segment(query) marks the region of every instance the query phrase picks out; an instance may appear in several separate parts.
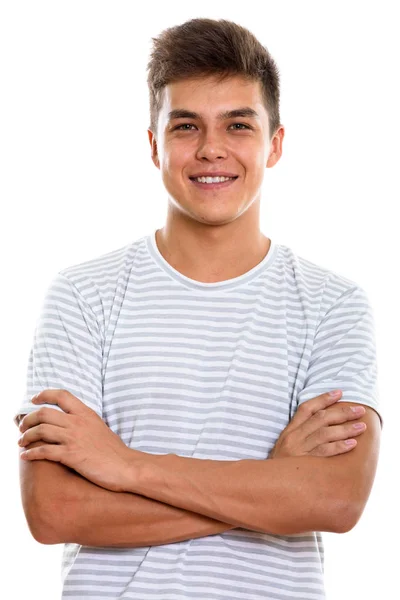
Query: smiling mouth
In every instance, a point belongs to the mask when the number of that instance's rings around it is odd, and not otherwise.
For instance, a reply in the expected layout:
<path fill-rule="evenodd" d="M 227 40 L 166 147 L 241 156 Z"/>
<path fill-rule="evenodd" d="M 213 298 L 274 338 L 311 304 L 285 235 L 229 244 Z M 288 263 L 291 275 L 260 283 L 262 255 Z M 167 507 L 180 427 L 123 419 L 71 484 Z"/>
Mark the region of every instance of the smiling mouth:
<path fill-rule="evenodd" d="M 206 183 L 200 182 L 197 180 L 193 178 L 189 178 L 192 183 L 197 187 L 201 189 L 208 190 L 220 189 L 229 187 L 229 186 L 233 185 L 238 178 L 238 176 L 235 177 L 230 179 L 223 182 L 216 182 Z"/>

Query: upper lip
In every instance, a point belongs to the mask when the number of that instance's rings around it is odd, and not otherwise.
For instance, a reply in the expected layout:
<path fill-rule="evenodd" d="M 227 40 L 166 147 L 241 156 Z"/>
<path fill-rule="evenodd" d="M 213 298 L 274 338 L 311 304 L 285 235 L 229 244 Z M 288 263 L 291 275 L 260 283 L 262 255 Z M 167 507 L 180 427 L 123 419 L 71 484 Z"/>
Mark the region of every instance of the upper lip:
<path fill-rule="evenodd" d="M 190 178 L 205 177 L 237 177 L 237 175 L 232 173 L 225 172 L 221 172 L 217 171 L 219 172 L 201 172 L 190 176 Z"/>

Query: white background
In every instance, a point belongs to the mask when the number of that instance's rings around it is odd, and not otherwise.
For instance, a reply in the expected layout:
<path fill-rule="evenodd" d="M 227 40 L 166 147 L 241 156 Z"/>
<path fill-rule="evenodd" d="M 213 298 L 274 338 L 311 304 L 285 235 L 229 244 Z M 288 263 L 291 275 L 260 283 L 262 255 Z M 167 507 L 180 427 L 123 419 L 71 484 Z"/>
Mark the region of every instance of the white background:
<path fill-rule="evenodd" d="M 281 120 L 286 129 L 282 158 L 273 169 L 266 169 L 261 212 L 261 231 L 276 242 L 289 246 L 299 255 L 355 281 L 367 291 L 375 312 L 380 394 L 385 419 L 377 477 L 364 514 L 355 528 L 347 534 L 325 534 L 327 600 L 377 599 L 386 589 L 392 599 L 397 588 L 398 490 L 399 356 L 398 251 L 399 159 L 399 125 L 398 62 L 400 49 L 393 2 L 270 1 L 179 3 L 83 0 L 21 2 L 14 0 L 0 4 L 0 38 L 1 266 L 1 314 L 2 454 L 2 588 L 13 590 L 7 597 L 52 600 L 60 597 L 61 546 L 44 546 L 30 536 L 21 507 L 18 474 L 17 429 L 11 420 L 24 394 L 28 355 L 38 314 L 46 287 L 57 271 L 121 247 L 164 225 L 168 198 L 151 159 L 147 133 L 149 121 L 146 70 L 151 40 L 165 28 L 195 17 L 227 18 L 249 28 L 272 53 L 281 72 Z"/>

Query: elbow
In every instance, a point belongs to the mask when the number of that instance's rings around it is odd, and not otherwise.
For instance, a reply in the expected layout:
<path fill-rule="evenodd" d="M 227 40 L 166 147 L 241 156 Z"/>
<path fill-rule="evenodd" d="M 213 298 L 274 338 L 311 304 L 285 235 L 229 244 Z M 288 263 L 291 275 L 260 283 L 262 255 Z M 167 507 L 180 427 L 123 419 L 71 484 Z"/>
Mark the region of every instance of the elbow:
<path fill-rule="evenodd" d="M 22 506 L 29 530 L 35 540 L 43 544 L 56 544 L 66 542 L 65 533 L 71 534 L 70 528 L 74 523 L 74 514 L 77 504 L 69 485 L 71 476 L 64 466 L 47 460 L 27 461 L 20 460 L 20 477 Z M 39 446 L 43 442 L 33 442 L 28 448 Z"/>
<path fill-rule="evenodd" d="M 29 508 L 25 510 L 25 515 L 28 527 L 31 534 L 36 541 L 42 544 L 57 544 L 62 542 L 62 536 L 58 526 L 57 520 L 53 518 L 53 516 L 47 512 L 47 506 L 46 508 L 41 505 L 31 500 Z"/>
<path fill-rule="evenodd" d="M 64 543 L 67 541 L 66 536 L 66 523 L 70 523 L 70 519 L 66 513 L 66 507 L 60 508 L 60 499 L 31 499 L 24 502 L 24 510 L 27 524 L 31 534 L 36 541 L 42 544 L 49 545 Z"/>
<path fill-rule="evenodd" d="M 347 502 L 342 510 L 338 511 L 334 525 L 332 530 L 336 533 L 346 533 L 352 530 L 356 525 L 360 519 L 365 506 L 355 502 Z"/>
<path fill-rule="evenodd" d="M 58 535 L 53 530 L 46 527 L 39 527 L 35 524 L 33 525 L 28 522 L 28 526 L 31 533 L 34 539 L 38 542 L 42 544 L 49 545 L 62 543 L 62 541 Z"/>

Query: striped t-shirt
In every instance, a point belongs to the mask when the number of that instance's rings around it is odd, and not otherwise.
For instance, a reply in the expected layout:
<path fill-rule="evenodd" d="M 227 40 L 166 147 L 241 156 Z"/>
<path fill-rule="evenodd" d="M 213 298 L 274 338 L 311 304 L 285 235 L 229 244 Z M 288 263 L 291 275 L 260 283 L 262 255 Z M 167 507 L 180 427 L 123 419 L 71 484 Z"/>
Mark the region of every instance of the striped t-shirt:
<path fill-rule="evenodd" d="M 66 389 L 95 410 L 129 447 L 155 454 L 168 454 L 216 460 L 266 459 L 283 429 L 287 426 L 300 403 L 338 387 L 343 393 L 342 400 L 365 404 L 381 414 L 378 398 L 376 356 L 373 313 L 365 291 L 352 281 L 296 255 L 289 247 L 272 242 L 263 261 L 241 276 L 214 283 L 198 282 L 178 272 L 159 253 L 154 232 L 117 250 L 57 272 L 47 291 L 36 327 L 29 359 L 26 394 L 18 415 L 37 410 L 29 398 L 47 388 Z M 324 600 L 324 550 L 320 531 L 280 536 L 237 527 L 221 533 L 164 545 L 131 548 L 87 547 L 72 543 L 65 544 L 62 565 L 63 599 L 208 600 Z"/>

